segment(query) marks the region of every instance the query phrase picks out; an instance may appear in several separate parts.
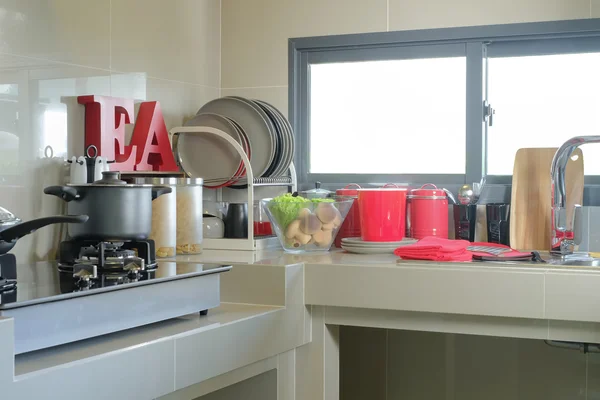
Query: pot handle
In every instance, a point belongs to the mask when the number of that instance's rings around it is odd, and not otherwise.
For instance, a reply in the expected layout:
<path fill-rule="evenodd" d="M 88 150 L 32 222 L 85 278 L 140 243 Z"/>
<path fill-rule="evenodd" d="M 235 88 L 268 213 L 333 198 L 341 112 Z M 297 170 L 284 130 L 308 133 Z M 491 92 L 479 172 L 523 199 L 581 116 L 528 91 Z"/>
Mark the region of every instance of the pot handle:
<path fill-rule="evenodd" d="M 47 194 L 56 196 L 62 199 L 67 202 L 78 199 L 81 197 L 78 191 L 74 187 L 64 186 L 51 186 L 44 189 L 44 193 Z"/>
<path fill-rule="evenodd" d="M 86 215 L 66 216 L 62 215 L 60 216 L 54 216 L 41 218 L 28 221 L 21 223 L 0 232 L 0 241 L 8 242 L 12 242 L 20 238 L 33 232 L 38 229 L 51 224 L 62 223 L 85 223 L 90 218 Z"/>
<path fill-rule="evenodd" d="M 170 187 L 153 187 L 152 190 L 152 200 L 154 200 L 160 196 L 164 194 L 167 194 L 172 192 L 172 188 Z"/>

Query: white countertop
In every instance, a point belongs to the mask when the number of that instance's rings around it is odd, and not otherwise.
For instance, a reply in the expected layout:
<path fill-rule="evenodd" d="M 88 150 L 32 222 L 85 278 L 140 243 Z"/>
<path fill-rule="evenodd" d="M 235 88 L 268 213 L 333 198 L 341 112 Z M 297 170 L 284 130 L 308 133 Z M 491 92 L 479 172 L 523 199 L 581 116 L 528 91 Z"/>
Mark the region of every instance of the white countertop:
<path fill-rule="evenodd" d="M 209 311 L 207 318 L 193 315 L 59 347 L 13 357 L 12 319 L 0 319 L 0 385 L 15 398 L 32 398 L 50 390 L 60 390 L 62 398 L 102 398 L 155 398 L 291 350 L 310 342 L 311 315 L 318 315 L 325 324 L 363 326 L 548 339 L 600 342 L 600 269 L 517 264 L 408 262 L 391 255 L 355 255 L 339 251 L 298 255 L 275 251 L 254 252 L 205 250 L 202 255 L 177 256 L 177 261 L 233 263 L 233 270 L 222 275 L 221 286 L 222 306 Z M 98 371 L 106 371 L 107 376 L 129 376 L 143 370 L 148 385 L 132 385 L 126 380 L 109 384 L 97 378 Z"/>

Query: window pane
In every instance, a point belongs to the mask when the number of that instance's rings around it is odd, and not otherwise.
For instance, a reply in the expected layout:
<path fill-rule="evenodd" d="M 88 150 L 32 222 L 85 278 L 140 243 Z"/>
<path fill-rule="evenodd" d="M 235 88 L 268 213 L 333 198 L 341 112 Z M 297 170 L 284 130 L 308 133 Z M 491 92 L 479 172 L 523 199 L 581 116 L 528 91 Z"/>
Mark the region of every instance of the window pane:
<path fill-rule="evenodd" d="M 600 111 L 600 53 L 589 53 L 522 57 L 495 58 L 489 59 L 489 100 L 496 113 L 488 134 L 488 173 L 492 175 L 512 175 L 515 154 L 519 148 L 544 147 L 558 147 L 569 138 L 579 135 L 600 135 L 600 120 L 596 117 Z M 600 175 L 600 145 L 594 144 L 582 147 L 586 174 Z"/>
<path fill-rule="evenodd" d="M 310 173 L 373 174 L 465 174 L 465 123 L 466 61 L 465 57 L 321 64 L 310 65 Z"/>

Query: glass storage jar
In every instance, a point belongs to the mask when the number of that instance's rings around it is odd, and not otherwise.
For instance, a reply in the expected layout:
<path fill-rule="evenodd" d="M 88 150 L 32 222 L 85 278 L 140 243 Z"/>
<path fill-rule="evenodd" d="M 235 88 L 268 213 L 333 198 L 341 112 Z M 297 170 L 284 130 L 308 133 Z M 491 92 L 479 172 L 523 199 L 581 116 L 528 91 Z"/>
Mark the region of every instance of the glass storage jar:
<path fill-rule="evenodd" d="M 176 244 L 176 254 L 199 254 L 202 252 L 203 230 L 203 201 L 202 197 L 203 179 L 199 178 L 182 178 L 177 180 L 177 194 L 176 209 L 177 221 Z"/>
<path fill-rule="evenodd" d="M 172 187 L 172 192 L 161 196 L 152 201 L 152 226 L 149 238 L 153 240 L 155 244 L 156 258 L 174 257 L 176 253 L 177 218 L 176 215 L 177 208 L 176 185 L 182 175 L 181 173 L 145 172 L 125 172 L 121 174 L 121 179 L 129 183 L 138 184 L 165 185 Z"/>

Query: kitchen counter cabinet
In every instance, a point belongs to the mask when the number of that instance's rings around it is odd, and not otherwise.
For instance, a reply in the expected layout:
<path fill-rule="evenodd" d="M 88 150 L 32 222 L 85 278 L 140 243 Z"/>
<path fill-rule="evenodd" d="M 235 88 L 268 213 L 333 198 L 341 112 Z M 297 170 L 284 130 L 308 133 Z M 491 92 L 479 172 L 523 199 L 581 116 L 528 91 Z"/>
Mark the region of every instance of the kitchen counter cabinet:
<path fill-rule="evenodd" d="M 239 265 L 221 276 L 222 306 L 210 310 L 207 316 L 191 315 L 125 331 L 14 357 L 12 319 L 0 319 L 0 399 L 82 399 L 152 399 L 167 395 L 172 399 L 191 399 L 270 370 L 277 370 L 283 394 L 287 389 L 285 376 L 293 377 L 293 350 L 309 341 L 308 333 L 309 321 L 303 299 L 303 269 L 301 265 L 279 266 L 257 265 Z"/>
<path fill-rule="evenodd" d="M 446 263 L 400 262 L 392 255 L 353 255 L 336 251 L 325 254 L 291 255 L 280 251 L 246 252 L 206 250 L 202 255 L 176 257 L 177 261 L 234 263 L 234 268 L 221 277 L 222 304 L 204 317 L 193 315 L 59 347 L 13 357 L 11 319 L 0 319 L 0 382 L 8 399 L 50 398 L 49 393 L 59 393 L 62 399 L 78 398 L 151 399 L 161 397 L 165 400 L 193 399 L 276 369 L 277 398 L 289 400 L 339 399 L 339 326 L 353 326 L 521 338 L 600 342 L 600 301 L 597 288 L 600 283 L 600 269 L 478 263 Z"/>

